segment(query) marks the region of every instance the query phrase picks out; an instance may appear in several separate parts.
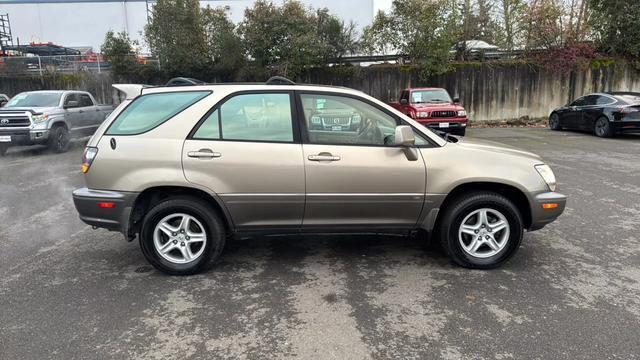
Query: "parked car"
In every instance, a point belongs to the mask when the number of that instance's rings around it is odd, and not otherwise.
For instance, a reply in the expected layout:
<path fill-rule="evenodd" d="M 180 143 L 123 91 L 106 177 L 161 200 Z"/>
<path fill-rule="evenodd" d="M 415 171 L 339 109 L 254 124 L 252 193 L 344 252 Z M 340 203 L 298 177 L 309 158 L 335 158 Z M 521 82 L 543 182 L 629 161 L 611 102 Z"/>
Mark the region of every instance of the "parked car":
<path fill-rule="evenodd" d="M 425 126 L 458 135 L 464 136 L 468 122 L 468 117 L 464 108 L 459 103 L 459 98 L 452 99 L 447 91 L 441 88 L 409 88 L 402 91 L 399 101 L 388 104 Z"/>
<path fill-rule="evenodd" d="M 8 102 L 10 98 L 6 95 L 4 94 L 0 94 L 0 107 L 3 107 Z"/>
<path fill-rule="evenodd" d="M 220 255 L 227 240 L 249 234 L 316 233 L 431 233 L 458 265 L 473 268 L 493 268 L 510 259 L 519 247 L 525 230 L 536 230 L 555 220 L 564 210 L 566 197 L 556 192 L 556 181 L 551 168 L 536 154 L 489 142 L 439 136 L 392 107 L 358 91 L 336 87 L 284 84 L 280 82 L 261 84 L 225 84 L 145 88 L 133 85 L 115 86 L 127 94 L 126 99 L 92 136 L 84 152 L 82 168 L 87 186 L 73 191 L 73 199 L 81 220 L 90 225 L 120 232 L 130 241 L 138 237 L 143 254 L 157 269 L 170 274 L 193 274 L 207 269 Z M 338 117 L 338 126 L 316 126 L 326 120 Z M 352 125 L 342 124 L 348 118 Z"/>
<path fill-rule="evenodd" d="M 595 93 L 586 95 L 579 98 L 567 105 L 553 110 L 549 118 L 549 126 L 552 130 L 573 129 L 585 130 L 591 132 L 600 137 L 610 137 L 622 133 L 640 133 L 640 93 L 628 92 L 611 92 L 607 93 Z"/>
<path fill-rule="evenodd" d="M 90 136 L 113 110 L 113 105 L 97 105 L 91 93 L 79 91 L 34 91 L 20 93 L 12 98 L 5 106 L 0 109 L 0 156 L 4 154 L 10 146 L 43 144 L 49 146 L 54 152 L 63 152 L 68 149 L 69 139 Z"/>

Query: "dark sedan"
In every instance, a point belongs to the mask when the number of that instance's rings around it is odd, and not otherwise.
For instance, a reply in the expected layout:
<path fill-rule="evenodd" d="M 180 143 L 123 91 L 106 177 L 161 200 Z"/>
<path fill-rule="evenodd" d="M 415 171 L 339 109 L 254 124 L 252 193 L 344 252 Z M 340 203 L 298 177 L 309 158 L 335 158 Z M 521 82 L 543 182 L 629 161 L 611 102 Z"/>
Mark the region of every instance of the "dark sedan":
<path fill-rule="evenodd" d="M 549 127 L 553 130 L 576 129 L 589 131 L 600 137 L 610 137 L 620 133 L 629 133 L 633 132 L 640 133 L 640 93 L 626 92 L 611 92 L 607 93 L 596 93 L 583 96 L 564 106 L 553 110 L 549 119 Z"/>

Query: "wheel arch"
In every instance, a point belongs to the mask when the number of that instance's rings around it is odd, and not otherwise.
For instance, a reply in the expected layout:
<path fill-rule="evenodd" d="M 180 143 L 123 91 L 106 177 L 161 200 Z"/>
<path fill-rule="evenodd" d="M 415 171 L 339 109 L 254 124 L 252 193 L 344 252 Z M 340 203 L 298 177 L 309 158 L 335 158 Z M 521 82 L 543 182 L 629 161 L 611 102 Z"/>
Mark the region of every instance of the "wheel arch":
<path fill-rule="evenodd" d="M 140 232 L 142 221 L 146 213 L 151 207 L 165 199 L 177 196 L 192 196 L 196 198 L 204 200 L 211 206 L 222 221 L 226 231 L 229 235 L 234 229 L 232 218 L 220 198 L 205 191 L 196 188 L 185 186 L 155 186 L 146 189 L 139 194 L 134 202 L 129 219 L 126 237 L 130 240 L 134 239 L 136 234 Z"/>
<path fill-rule="evenodd" d="M 513 201 L 515 206 L 518 208 L 522 217 L 524 228 L 527 229 L 531 226 L 532 222 L 531 204 L 528 198 L 523 191 L 514 186 L 507 184 L 495 182 L 468 182 L 455 186 L 447 195 L 440 206 L 434 225 L 434 230 L 439 227 L 445 209 L 453 204 L 456 199 L 463 194 L 471 192 L 484 191 L 493 192 L 504 196 Z"/>

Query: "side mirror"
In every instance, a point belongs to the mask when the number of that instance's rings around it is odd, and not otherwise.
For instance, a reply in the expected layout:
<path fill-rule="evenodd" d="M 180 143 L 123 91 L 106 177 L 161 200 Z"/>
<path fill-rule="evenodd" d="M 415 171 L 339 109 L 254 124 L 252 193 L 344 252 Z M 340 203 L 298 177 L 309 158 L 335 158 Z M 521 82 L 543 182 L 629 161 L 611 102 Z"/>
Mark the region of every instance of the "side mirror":
<path fill-rule="evenodd" d="M 394 141 L 394 145 L 403 147 L 403 150 L 408 160 L 413 161 L 418 160 L 418 152 L 416 148 L 414 148 L 415 142 L 415 136 L 413 130 L 410 126 L 404 125 L 400 125 L 395 128 Z"/>
<path fill-rule="evenodd" d="M 64 106 L 65 109 L 71 108 L 75 108 L 79 106 L 79 102 L 74 100 L 69 100 Z"/>
<path fill-rule="evenodd" d="M 400 104 L 403 104 L 404 105 L 408 103 L 408 100 L 406 99 L 400 99 Z"/>
<path fill-rule="evenodd" d="M 453 99 L 453 103 L 460 103 L 460 101 L 459 97 L 454 97 Z"/>
<path fill-rule="evenodd" d="M 409 147 L 415 145 L 415 136 L 411 127 L 406 125 L 400 125 L 395 128 L 395 134 L 394 145 L 398 146 Z"/>

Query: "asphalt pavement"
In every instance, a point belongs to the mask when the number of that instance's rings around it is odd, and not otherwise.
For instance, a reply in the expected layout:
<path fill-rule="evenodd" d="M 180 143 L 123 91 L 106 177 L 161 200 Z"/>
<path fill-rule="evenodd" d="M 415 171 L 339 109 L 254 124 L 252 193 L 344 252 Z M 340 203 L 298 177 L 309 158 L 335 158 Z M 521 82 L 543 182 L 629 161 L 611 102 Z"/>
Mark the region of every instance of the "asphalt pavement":
<path fill-rule="evenodd" d="M 415 359 L 636 359 L 640 354 L 640 135 L 602 139 L 580 132 L 553 132 L 542 128 L 469 129 L 468 136 L 495 140 L 538 153 L 552 166 L 559 180 L 559 191 L 570 197 L 563 217 L 540 231 L 526 233 L 519 253 L 500 269 L 487 271 L 467 270 L 454 265 L 438 251 L 415 239 L 387 236 L 288 236 L 253 239 L 230 244 L 217 267 L 206 273 L 189 277 L 172 277 L 161 274 L 146 263 L 136 242 L 127 243 L 119 233 L 91 229 L 77 219 L 70 192 L 84 183 L 79 170 L 83 143 L 76 142 L 67 154 L 53 154 L 41 148 L 12 149 L 0 162 L 0 359 L 246 359 L 296 358 L 339 359 L 389 358 Z"/>

